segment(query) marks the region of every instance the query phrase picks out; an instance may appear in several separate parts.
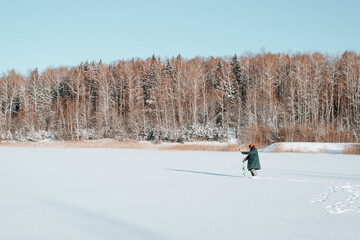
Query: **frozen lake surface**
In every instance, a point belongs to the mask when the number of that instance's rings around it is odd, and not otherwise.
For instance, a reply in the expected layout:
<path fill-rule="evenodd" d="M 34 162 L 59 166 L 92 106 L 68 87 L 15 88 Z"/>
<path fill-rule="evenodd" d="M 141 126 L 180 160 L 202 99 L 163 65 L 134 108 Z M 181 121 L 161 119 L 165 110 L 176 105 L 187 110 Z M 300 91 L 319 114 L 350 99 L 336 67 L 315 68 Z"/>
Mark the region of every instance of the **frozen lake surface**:
<path fill-rule="evenodd" d="M 262 168 L 257 179 L 242 176 L 242 155 L 238 153 L 220 152 L 188 152 L 141 150 L 104 149 L 24 148 L 0 147 L 0 240 L 50 240 L 63 239 L 72 240 L 156 239 L 231 240 L 262 239 L 266 240 L 295 239 L 307 240 L 312 239 L 360 239 L 360 155 L 281 153 L 259 153 Z"/>

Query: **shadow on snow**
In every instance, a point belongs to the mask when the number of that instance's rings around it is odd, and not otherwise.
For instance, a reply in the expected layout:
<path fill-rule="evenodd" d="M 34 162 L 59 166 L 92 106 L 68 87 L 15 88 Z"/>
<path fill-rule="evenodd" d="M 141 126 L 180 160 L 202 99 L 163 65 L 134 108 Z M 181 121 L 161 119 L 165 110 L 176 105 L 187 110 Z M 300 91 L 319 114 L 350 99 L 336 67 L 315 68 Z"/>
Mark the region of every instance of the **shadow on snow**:
<path fill-rule="evenodd" d="M 233 175 L 224 174 L 208 172 L 196 171 L 192 170 L 176 169 L 170 169 L 166 168 L 166 170 L 180 172 L 184 172 L 198 174 L 210 175 L 214 176 L 227 177 L 239 178 L 243 178 L 243 176 L 239 176 Z"/>
<path fill-rule="evenodd" d="M 99 239 L 127 239 L 131 240 L 150 239 L 155 239 L 164 240 L 165 238 L 157 233 L 143 227 L 134 224 L 126 223 L 125 221 L 96 212 L 92 210 L 89 210 L 79 206 L 74 206 L 69 204 L 57 202 L 49 202 L 49 201 L 45 203 L 49 206 L 58 210 L 64 214 L 71 214 L 73 219 L 77 222 L 77 227 L 82 228 L 87 234 L 91 234 Z"/>

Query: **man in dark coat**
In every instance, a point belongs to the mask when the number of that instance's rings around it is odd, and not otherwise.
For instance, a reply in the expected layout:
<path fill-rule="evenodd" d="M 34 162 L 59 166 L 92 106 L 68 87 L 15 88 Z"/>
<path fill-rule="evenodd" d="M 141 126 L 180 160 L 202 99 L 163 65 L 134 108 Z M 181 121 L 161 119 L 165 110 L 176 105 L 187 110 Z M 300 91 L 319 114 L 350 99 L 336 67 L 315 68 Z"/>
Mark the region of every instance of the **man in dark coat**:
<path fill-rule="evenodd" d="M 257 149 L 256 149 L 254 144 L 250 144 L 249 146 L 250 150 L 249 152 L 240 152 L 245 155 L 247 154 L 248 156 L 242 161 L 248 161 L 247 167 L 248 169 L 251 173 L 253 177 L 256 176 L 257 176 L 257 174 L 256 170 L 260 170 L 261 168 L 258 153 Z"/>

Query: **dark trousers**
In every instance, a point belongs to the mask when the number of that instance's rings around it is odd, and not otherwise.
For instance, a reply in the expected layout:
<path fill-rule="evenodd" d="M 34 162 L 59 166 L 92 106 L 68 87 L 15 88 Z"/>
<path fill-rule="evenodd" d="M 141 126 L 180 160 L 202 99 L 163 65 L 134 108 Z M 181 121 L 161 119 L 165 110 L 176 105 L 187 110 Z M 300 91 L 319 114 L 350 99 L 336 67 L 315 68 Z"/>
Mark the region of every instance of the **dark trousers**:
<path fill-rule="evenodd" d="M 251 169 L 248 171 L 250 171 L 252 176 L 257 176 L 257 173 L 255 169 Z"/>

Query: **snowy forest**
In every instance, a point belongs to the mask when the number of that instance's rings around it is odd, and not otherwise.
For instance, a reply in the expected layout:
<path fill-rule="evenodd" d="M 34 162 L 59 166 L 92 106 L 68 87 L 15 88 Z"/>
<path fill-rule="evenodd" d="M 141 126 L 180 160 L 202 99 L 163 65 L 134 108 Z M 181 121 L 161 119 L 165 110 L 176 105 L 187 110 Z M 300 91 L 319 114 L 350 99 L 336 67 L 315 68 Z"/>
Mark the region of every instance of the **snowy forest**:
<path fill-rule="evenodd" d="M 346 52 L 338 56 L 329 56 L 321 53 L 303 54 L 276 54 L 266 53 L 227 57 L 197 57 L 185 60 L 182 56 L 164 59 L 154 56 L 147 59 L 120 60 L 110 64 L 99 62 L 85 62 L 73 67 L 49 68 L 42 72 L 35 69 L 24 76 L 12 70 L 2 74 L 0 80 L 0 140 L 33 141 L 49 138 L 60 140 L 80 140 L 104 138 L 179 142 L 203 140 L 214 141 L 226 140 L 229 136 L 229 132 L 235 133 L 240 143 L 249 141 L 259 144 L 268 144 L 281 141 L 289 141 L 359 142 L 360 130 L 360 56 L 353 52 Z"/>

